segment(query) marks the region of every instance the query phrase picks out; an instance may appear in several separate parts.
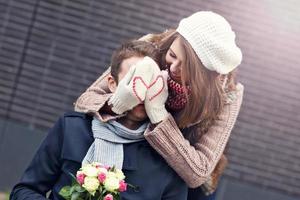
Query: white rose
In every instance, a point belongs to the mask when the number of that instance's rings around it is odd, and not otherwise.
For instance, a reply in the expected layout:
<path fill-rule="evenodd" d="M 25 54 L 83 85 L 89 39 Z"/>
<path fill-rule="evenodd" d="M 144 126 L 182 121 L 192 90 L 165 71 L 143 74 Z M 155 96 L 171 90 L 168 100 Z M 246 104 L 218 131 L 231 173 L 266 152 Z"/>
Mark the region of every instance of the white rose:
<path fill-rule="evenodd" d="M 90 164 L 94 167 L 98 167 L 102 166 L 102 164 L 98 162 L 93 162 Z"/>
<path fill-rule="evenodd" d="M 105 181 L 104 184 L 105 189 L 110 192 L 113 192 L 119 188 L 119 178 L 118 180 L 116 176 L 108 176 Z"/>
<path fill-rule="evenodd" d="M 118 177 L 115 175 L 117 174 L 111 171 L 108 171 L 107 176 L 108 177 L 116 177 L 114 178 Z"/>
<path fill-rule="evenodd" d="M 90 165 L 87 165 L 82 167 L 82 171 L 86 176 L 91 177 L 97 177 L 99 170 L 98 168 L 97 170 L 97 168 Z"/>
<path fill-rule="evenodd" d="M 120 180 L 124 180 L 125 178 L 125 176 L 123 172 L 121 171 L 123 170 L 117 169 L 116 168 L 115 176 Z"/>
<path fill-rule="evenodd" d="M 108 172 L 106 168 L 98 168 L 98 172 L 99 174 L 102 173 L 107 174 Z"/>
<path fill-rule="evenodd" d="M 84 187 L 90 194 L 94 195 L 99 186 L 99 182 L 97 178 L 93 177 L 86 177 L 84 180 L 84 184 L 81 186 Z"/>

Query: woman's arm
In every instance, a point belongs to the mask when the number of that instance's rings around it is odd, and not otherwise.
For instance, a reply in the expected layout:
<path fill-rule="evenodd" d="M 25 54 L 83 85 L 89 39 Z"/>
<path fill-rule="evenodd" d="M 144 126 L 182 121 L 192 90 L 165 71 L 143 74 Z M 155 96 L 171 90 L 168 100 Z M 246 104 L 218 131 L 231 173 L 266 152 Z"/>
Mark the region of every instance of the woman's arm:
<path fill-rule="evenodd" d="M 103 115 L 98 112 L 101 108 L 102 113 L 106 113 L 112 115 L 116 115 L 111 109 L 111 107 L 107 105 L 107 103 L 112 94 L 111 93 L 108 88 L 107 82 L 106 79 L 110 73 L 110 67 L 78 98 L 74 104 L 74 110 L 78 112 L 87 113 L 91 113 L 95 115 L 101 120 L 103 121 L 107 121 L 111 117 Z M 165 32 L 157 34 L 148 34 L 140 38 L 138 40 L 150 42 L 154 44 L 155 44 L 163 38 L 170 34 L 170 31 L 165 31 Z"/>
<path fill-rule="evenodd" d="M 102 121 L 107 121 L 107 118 L 103 117 L 106 115 L 109 119 L 115 118 L 121 116 L 134 107 L 143 101 L 144 101 L 147 90 L 147 85 L 149 85 L 155 72 L 155 76 L 160 77 L 161 72 L 156 62 L 152 58 L 145 56 L 142 60 L 132 65 L 126 74 L 119 82 L 115 91 L 109 95 L 106 90 L 108 83 L 108 78 L 106 78 L 109 74 L 107 71 L 99 78 L 92 85 L 83 95 L 81 95 L 75 104 L 75 111 L 86 113 L 92 113 Z M 111 111 L 109 112 L 102 109 L 106 107 Z M 108 108 L 108 104 L 112 104 L 112 108 Z M 137 82 L 135 81 L 139 79 L 143 81 Z M 101 115 L 97 112 L 101 109 Z M 114 114 L 114 116 L 110 115 Z M 160 76 L 156 75 L 159 74 Z M 137 94 L 136 89 L 138 92 Z M 167 99 L 167 93 L 166 96 Z"/>
<path fill-rule="evenodd" d="M 16 184 L 11 192 L 10 199 L 13 200 L 29 199 L 44 200 L 46 199 L 46 193 L 51 190 L 53 186 L 56 182 L 61 173 L 60 169 L 61 165 L 61 150 L 63 139 L 63 123 L 61 118 L 54 126 L 49 132 L 47 136 L 39 148 L 30 164 L 24 173 L 19 183 Z"/>
<path fill-rule="evenodd" d="M 158 153 L 163 156 L 168 163 L 182 178 L 188 185 L 190 187 L 194 188 L 199 186 L 205 182 L 214 169 L 222 154 L 228 141 L 229 137 L 237 118 L 241 106 L 243 95 L 243 86 L 238 83 L 237 90 L 237 97 L 235 101 L 230 104 L 225 106 L 218 119 L 214 125 L 210 128 L 206 134 L 202 136 L 200 140 L 193 146 L 190 145 L 189 141 L 184 138 L 181 132 L 178 128 L 174 119 L 170 114 L 167 119 L 160 123 L 152 130 L 146 131 L 145 138 Z"/>

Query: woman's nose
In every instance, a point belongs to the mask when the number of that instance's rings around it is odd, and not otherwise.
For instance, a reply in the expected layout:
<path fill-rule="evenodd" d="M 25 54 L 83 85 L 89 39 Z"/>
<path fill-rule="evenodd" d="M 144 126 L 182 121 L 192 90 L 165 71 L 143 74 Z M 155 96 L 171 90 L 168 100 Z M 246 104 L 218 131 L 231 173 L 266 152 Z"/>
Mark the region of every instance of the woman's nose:
<path fill-rule="evenodd" d="M 180 73 L 181 69 L 180 67 L 180 63 L 177 61 L 176 61 L 172 62 L 172 64 L 170 66 L 170 70 L 174 73 Z"/>

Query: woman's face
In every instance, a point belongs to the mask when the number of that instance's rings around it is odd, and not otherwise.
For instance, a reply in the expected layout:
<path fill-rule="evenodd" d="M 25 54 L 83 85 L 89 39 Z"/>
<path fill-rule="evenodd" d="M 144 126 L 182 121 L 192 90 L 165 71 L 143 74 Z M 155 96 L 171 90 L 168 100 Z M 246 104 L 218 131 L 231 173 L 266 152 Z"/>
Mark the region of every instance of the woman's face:
<path fill-rule="evenodd" d="M 181 46 L 179 38 L 176 38 L 171 45 L 166 55 L 166 62 L 170 77 L 175 81 L 181 84 L 181 70 L 182 70 L 184 66 L 182 66 L 183 64 L 183 60 L 184 54 L 183 49 Z"/>

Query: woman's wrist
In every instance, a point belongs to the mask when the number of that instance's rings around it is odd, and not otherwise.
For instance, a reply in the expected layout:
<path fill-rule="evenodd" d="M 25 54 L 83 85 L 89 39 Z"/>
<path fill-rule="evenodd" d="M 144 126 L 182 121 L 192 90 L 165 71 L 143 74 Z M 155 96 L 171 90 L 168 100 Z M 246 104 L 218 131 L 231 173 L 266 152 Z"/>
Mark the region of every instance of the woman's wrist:
<path fill-rule="evenodd" d="M 157 126 L 163 121 L 160 121 L 156 123 L 150 123 L 149 128 L 150 131 L 153 131 L 156 127 Z"/>

